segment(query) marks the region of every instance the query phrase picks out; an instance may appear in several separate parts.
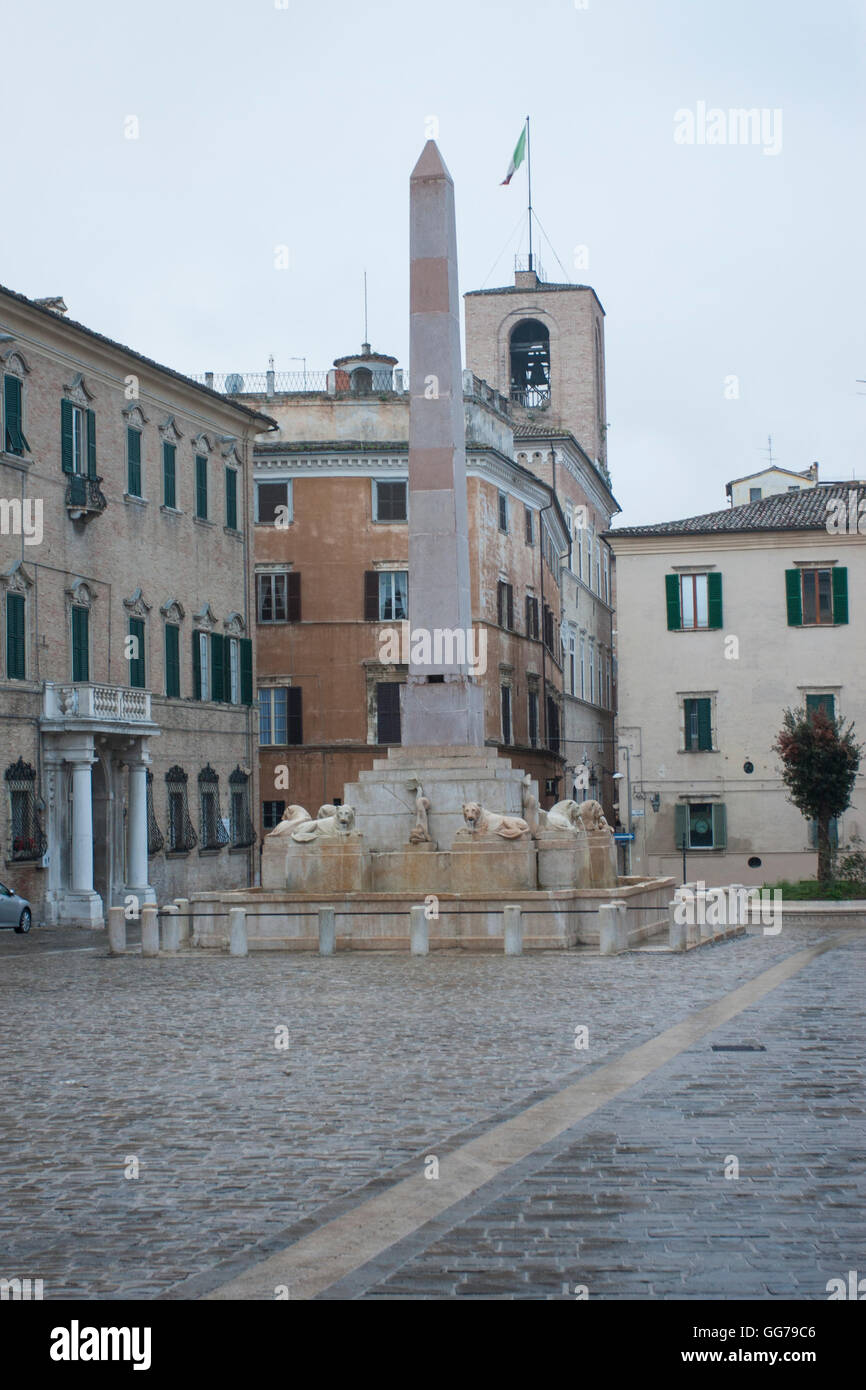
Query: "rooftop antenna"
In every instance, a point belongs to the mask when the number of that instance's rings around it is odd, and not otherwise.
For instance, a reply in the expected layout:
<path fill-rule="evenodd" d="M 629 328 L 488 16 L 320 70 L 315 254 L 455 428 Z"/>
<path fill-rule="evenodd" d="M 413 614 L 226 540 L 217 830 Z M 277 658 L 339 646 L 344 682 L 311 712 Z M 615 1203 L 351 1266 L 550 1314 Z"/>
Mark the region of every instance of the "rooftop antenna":
<path fill-rule="evenodd" d="M 776 461 L 777 461 L 773 453 L 773 445 L 772 436 L 768 434 L 768 445 L 766 449 L 761 451 L 767 453 L 768 463 L 768 467 L 773 467 Z"/>
<path fill-rule="evenodd" d="M 368 325 L 368 312 L 367 289 L 367 273 L 365 268 L 364 273 L 364 333 L 363 346 L 369 352 Z"/>

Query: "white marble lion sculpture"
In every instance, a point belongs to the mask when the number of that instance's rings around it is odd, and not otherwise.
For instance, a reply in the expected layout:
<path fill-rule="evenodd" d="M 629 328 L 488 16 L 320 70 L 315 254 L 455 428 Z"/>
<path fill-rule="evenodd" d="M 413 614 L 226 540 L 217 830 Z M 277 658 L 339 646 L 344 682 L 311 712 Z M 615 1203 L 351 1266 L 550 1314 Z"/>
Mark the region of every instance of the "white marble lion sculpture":
<path fill-rule="evenodd" d="M 301 805 L 293 804 L 287 807 L 279 823 L 270 833 L 270 835 L 281 835 L 290 833 L 301 824 L 311 820 L 310 814 Z"/>
<path fill-rule="evenodd" d="M 609 824 L 605 818 L 601 804 L 596 800 L 587 800 L 580 804 L 578 811 L 580 822 L 587 831 L 610 829 Z"/>
<path fill-rule="evenodd" d="M 486 809 L 476 802 L 470 802 L 463 805 L 462 810 L 465 823 L 470 833 L 482 836 L 494 834 L 507 839 L 517 839 L 529 833 L 529 825 L 525 819 L 515 816 L 504 816 Z"/>
<path fill-rule="evenodd" d="M 545 821 L 546 828 L 559 830 L 563 829 L 578 832 L 584 828 L 581 821 L 579 805 L 573 800 L 568 799 L 556 804 L 546 812 Z"/>
<path fill-rule="evenodd" d="M 331 808 L 334 814 L 321 816 L 314 820 L 310 819 L 296 826 L 291 833 L 293 841 L 300 843 L 307 843 L 320 839 L 333 839 L 349 835 L 354 830 L 355 814 L 354 810 L 349 804 Z M 327 810 L 328 806 L 320 809 Z"/>

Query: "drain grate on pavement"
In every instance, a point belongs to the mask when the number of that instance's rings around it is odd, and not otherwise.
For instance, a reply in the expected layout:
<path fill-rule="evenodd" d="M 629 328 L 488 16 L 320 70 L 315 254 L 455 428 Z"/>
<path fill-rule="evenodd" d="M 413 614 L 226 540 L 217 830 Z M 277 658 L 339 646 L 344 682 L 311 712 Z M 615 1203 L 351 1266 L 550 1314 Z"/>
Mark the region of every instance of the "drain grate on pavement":
<path fill-rule="evenodd" d="M 758 1043 L 740 1043 L 736 1044 L 713 1044 L 710 1048 L 715 1052 L 762 1052 L 767 1050 L 765 1046 Z"/>

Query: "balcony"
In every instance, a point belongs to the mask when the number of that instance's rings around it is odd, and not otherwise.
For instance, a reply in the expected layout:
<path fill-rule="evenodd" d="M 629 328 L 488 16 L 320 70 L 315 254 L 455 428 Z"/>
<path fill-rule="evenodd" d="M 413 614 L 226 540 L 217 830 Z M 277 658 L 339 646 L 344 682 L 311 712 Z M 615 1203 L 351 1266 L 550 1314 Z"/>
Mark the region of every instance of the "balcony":
<path fill-rule="evenodd" d="M 80 474 L 73 474 L 70 478 L 66 491 L 65 504 L 72 520 L 88 520 L 104 511 L 107 505 L 107 501 L 99 486 L 103 478 L 97 476 L 91 477 Z"/>
<path fill-rule="evenodd" d="M 126 729 L 149 733 L 157 731 L 151 716 L 151 692 L 146 690 L 92 683 L 45 683 L 42 723 L 62 724 L 66 728 L 98 725 L 108 730 L 120 731 Z"/>

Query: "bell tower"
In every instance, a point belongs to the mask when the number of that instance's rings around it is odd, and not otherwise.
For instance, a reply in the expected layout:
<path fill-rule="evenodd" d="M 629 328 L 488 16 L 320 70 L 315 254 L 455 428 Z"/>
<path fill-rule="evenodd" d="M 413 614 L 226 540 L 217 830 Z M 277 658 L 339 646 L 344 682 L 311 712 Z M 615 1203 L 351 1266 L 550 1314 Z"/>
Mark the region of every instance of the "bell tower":
<path fill-rule="evenodd" d="M 591 458 L 606 466 L 605 366 L 604 361 L 604 309 L 591 286 L 545 282 L 536 263 L 535 269 L 516 269 L 513 286 L 465 293 L 466 367 L 510 399 L 517 420 L 571 432 Z"/>

